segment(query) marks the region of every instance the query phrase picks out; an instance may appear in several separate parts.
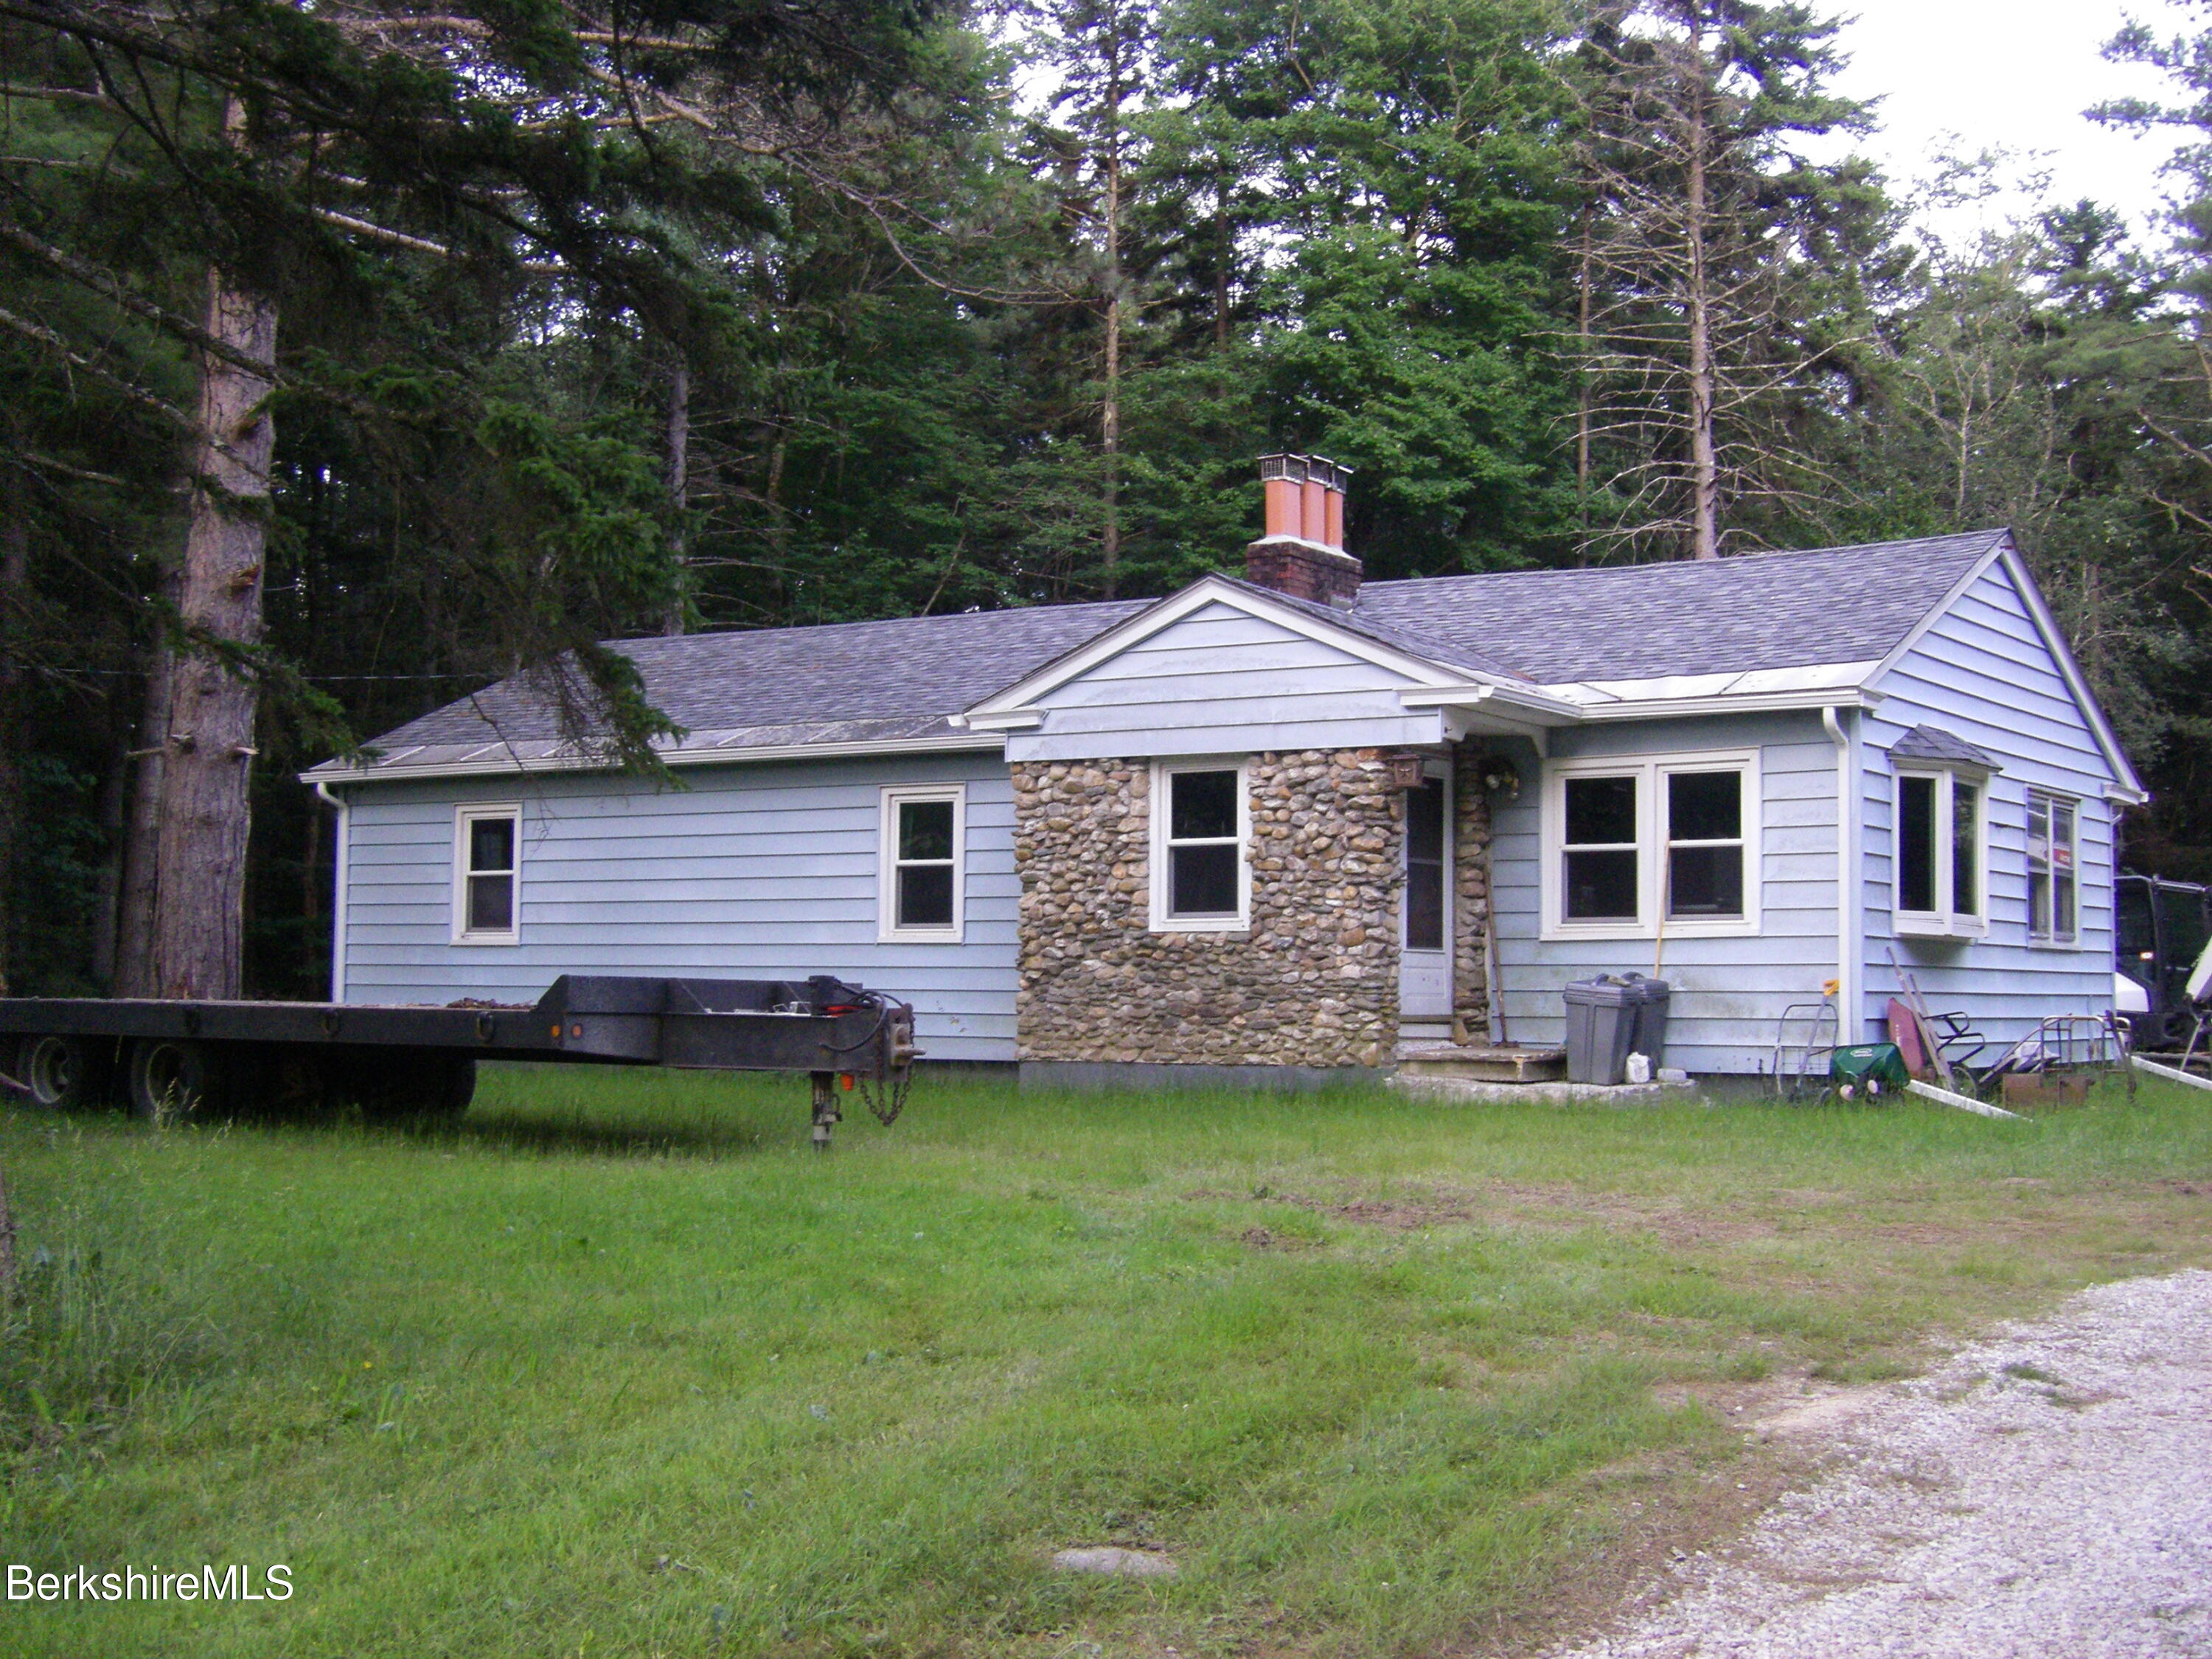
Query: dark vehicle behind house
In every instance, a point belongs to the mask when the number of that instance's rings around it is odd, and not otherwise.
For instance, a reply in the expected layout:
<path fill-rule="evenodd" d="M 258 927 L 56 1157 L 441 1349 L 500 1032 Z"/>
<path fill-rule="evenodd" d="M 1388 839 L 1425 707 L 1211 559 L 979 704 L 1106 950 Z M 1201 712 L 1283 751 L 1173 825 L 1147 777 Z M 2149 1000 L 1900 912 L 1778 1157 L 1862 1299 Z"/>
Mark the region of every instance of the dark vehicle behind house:
<path fill-rule="evenodd" d="M 2205 885 L 2123 873 L 2115 879 L 2116 972 L 2142 988 L 2148 1012 L 2129 1012 L 2139 1046 L 2155 1048 L 2179 1047 L 2188 1039 L 2193 1018 L 2185 983 L 2212 931 Z"/>

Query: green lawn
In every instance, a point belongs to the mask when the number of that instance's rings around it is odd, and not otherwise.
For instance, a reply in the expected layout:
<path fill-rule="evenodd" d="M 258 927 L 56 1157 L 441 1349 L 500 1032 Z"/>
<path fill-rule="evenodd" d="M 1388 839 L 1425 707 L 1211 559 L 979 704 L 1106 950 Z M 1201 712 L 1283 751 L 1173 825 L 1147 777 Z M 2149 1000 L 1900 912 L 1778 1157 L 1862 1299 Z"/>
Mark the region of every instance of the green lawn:
<path fill-rule="evenodd" d="M 2212 1261 L 2212 1097 L 2162 1087 L 2014 1125 L 1923 1107 L 1456 1108 L 1367 1092 L 1304 1099 L 1028 1097 L 975 1082 L 925 1082 L 894 1129 L 849 1120 L 826 1159 L 806 1148 L 803 1083 L 518 1069 L 492 1073 L 458 1128 L 421 1133 L 345 1127 L 148 1129 L 119 1119 L 0 1113 L 0 1156 L 20 1222 L 29 1299 L 0 1348 L 1 1559 L 46 1569 L 285 1562 L 297 1591 L 283 1604 L 0 1604 L 0 1650 L 12 1655 L 457 1655 L 1391 1653 L 1523 1645 L 1602 1595 L 1652 1549 L 1721 1526 L 1771 1486 L 1771 1454 L 1747 1450 L 1729 1403 L 1804 1376 L 1893 1376 L 1995 1318 L 2036 1309 L 2088 1281 Z M 1070 1578 L 1044 1567 L 1052 1549 L 1106 1541 L 1167 1549 L 1182 1567 L 1170 1583 Z"/>

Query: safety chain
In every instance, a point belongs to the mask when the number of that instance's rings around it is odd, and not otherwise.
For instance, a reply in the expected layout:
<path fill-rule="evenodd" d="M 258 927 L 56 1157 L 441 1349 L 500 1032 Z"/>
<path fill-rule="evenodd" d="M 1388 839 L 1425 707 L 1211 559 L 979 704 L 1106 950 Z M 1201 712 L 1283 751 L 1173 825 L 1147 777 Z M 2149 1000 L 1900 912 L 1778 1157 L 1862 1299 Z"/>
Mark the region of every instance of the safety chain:
<path fill-rule="evenodd" d="M 839 1050 L 847 1053 L 872 1044 L 876 1053 L 872 1073 L 856 1068 L 851 1073 L 863 1103 L 881 1124 L 887 1127 L 896 1121 L 906 1103 L 913 1079 L 913 1011 L 910 1005 L 872 992 L 866 997 L 878 1012 L 876 1023 L 866 1037 Z M 893 1048 L 902 1050 L 898 1065 L 893 1063 Z"/>

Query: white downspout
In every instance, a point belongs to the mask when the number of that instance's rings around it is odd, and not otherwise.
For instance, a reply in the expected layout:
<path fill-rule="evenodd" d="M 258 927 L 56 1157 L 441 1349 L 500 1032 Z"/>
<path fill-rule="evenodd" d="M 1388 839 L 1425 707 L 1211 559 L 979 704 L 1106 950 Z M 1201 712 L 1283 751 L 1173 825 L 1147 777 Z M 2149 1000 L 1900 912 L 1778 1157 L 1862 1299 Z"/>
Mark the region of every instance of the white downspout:
<path fill-rule="evenodd" d="M 1863 1035 L 1863 1012 L 1860 1006 L 1862 965 L 1859 936 L 1863 890 L 1859 876 L 1857 788 L 1855 732 L 1845 729 L 1835 705 L 1822 708 L 1822 723 L 1837 750 L 1838 864 L 1837 867 L 1838 988 L 1838 1041 L 1846 1044 L 1857 1043 Z"/>
<path fill-rule="evenodd" d="M 325 780 L 317 779 L 313 785 L 319 799 L 337 811 L 330 988 L 330 1001 L 343 1004 L 346 995 L 347 941 L 349 887 L 349 804 L 342 797 L 331 794 Z"/>

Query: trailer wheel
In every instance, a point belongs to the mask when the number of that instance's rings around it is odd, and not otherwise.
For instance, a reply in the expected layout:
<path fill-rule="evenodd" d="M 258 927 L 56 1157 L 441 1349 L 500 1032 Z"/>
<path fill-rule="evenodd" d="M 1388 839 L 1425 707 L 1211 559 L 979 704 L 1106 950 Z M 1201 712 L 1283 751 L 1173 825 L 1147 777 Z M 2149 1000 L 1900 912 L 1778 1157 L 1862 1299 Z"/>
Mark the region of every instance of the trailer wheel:
<path fill-rule="evenodd" d="M 48 1110 L 72 1109 L 94 1103 L 103 1092 L 101 1070 L 95 1045 L 84 1036 L 46 1035 L 24 1037 L 18 1048 L 15 1078 L 27 1087 L 30 1104 Z"/>
<path fill-rule="evenodd" d="M 465 1110 L 474 1094 L 477 1058 L 471 1054 L 437 1048 L 369 1048 L 325 1056 L 331 1097 L 357 1106 L 366 1121 L 398 1122 L 417 1119 L 456 1117 Z"/>
<path fill-rule="evenodd" d="M 434 1076 L 429 1079 L 433 1086 L 426 1091 L 430 1100 L 429 1109 L 442 1117 L 458 1117 L 466 1111 L 474 1097 L 477 1072 L 476 1055 L 464 1053 L 443 1052 L 428 1057 L 434 1061 Z"/>
<path fill-rule="evenodd" d="M 414 1119 L 452 1119 L 465 1112 L 472 1098 L 476 1082 L 476 1058 L 472 1054 L 438 1049 L 400 1050 L 385 1055 L 374 1098 L 363 1103 L 368 1114 L 386 1121 Z"/>
<path fill-rule="evenodd" d="M 128 1104 L 133 1115 L 147 1120 L 208 1115 L 226 1107 L 226 1071 L 220 1051 L 205 1042 L 162 1038 L 141 1039 L 131 1047 L 127 1083 Z"/>

